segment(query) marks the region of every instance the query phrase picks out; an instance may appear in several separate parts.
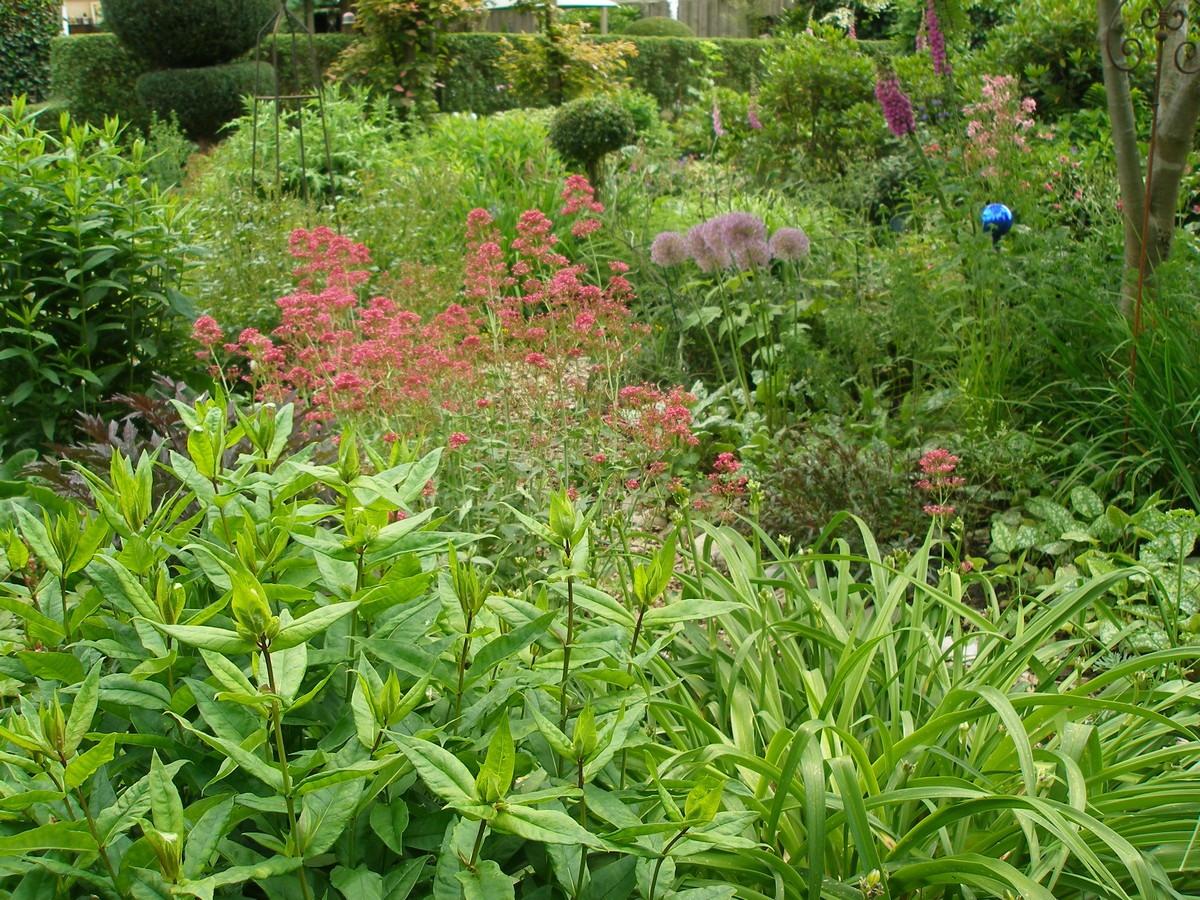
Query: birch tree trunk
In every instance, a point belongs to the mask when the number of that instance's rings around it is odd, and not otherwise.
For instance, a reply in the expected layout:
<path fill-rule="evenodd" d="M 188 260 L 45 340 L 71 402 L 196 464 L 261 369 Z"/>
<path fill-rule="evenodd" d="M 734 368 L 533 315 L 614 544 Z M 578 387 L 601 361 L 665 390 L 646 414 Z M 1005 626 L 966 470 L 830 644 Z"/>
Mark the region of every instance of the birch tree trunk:
<path fill-rule="evenodd" d="M 1174 233 L 1181 181 L 1200 115 L 1200 73 L 1190 70 L 1200 67 L 1200 61 L 1188 56 L 1190 32 L 1187 0 L 1148 0 L 1156 7 L 1162 7 L 1157 34 L 1164 38 L 1156 109 L 1157 131 L 1151 159 L 1143 166 L 1127 69 L 1136 61 L 1125 57 L 1124 41 L 1131 36 L 1139 41 L 1146 54 L 1139 64 L 1153 74 L 1159 47 L 1154 29 L 1129 36 L 1120 11 L 1121 0 L 1096 0 L 1099 24 L 1098 37 L 1117 167 L 1124 222 L 1124 263 L 1126 278 L 1121 308 L 1127 314 L 1132 313 L 1138 273 L 1144 251 L 1146 273 L 1152 274 L 1156 266 L 1168 257 Z M 1149 196 L 1146 191 L 1146 171 L 1152 172 Z M 1129 5 L 1141 9 L 1145 3 L 1131 0 Z M 1166 28 L 1166 23 L 1179 24 L 1178 28 Z"/>

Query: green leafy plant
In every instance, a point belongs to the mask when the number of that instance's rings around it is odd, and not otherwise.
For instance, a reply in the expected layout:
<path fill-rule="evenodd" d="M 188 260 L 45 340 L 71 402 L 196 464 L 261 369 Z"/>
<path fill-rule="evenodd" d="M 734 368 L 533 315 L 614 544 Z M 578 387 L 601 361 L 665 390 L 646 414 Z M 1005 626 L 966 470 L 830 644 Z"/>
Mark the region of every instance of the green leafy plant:
<path fill-rule="evenodd" d="M 7 410 L 0 441 L 6 449 L 55 438 L 68 416 L 93 410 L 102 399 L 119 390 L 139 390 L 148 384 L 152 373 L 176 352 L 173 339 L 191 308 L 179 289 L 186 235 L 176 199 L 159 196 L 144 177 L 144 146 L 136 141 L 127 156 L 118 145 L 119 128 L 115 120 L 101 130 L 65 122 L 61 139 L 41 131 L 20 102 L 9 115 L 0 118 L 0 307 L 5 317 L 0 388 Z"/>

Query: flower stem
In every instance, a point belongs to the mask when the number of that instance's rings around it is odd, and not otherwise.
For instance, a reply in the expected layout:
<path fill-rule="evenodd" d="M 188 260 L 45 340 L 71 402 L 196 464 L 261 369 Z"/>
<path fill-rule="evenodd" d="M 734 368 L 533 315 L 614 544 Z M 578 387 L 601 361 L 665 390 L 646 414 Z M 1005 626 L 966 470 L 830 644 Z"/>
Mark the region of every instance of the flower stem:
<path fill-rule="evenodd" d="M 312 895 L 307 882 L 300 845 L 300 830 L 295 808 L 295 802 L 292 792 L 292 784 L 282 732 L 281 702 L 279 698 L 269 648 L 260 645 L 268 675 L 268 686 L 275 698 L 271 707 L 271 719 L 275 740 L 277 757 L 280 765 L 283 783 L 283 793 L 288 815 L 293 853 L 301 857 L 301 864 L 297 872 L 304 900 L 312 900 Z"/>

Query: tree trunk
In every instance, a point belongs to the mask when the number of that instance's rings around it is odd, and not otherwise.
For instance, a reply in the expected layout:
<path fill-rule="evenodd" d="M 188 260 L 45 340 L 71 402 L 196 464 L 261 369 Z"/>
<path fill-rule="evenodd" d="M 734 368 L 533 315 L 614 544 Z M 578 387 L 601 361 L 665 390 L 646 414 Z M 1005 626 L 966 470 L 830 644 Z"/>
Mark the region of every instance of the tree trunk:
<path fill-rule="evenodd" d="M 1181 29 L 1160 28 L 1158 33 L 1165 34 L 1156 102 L 1157 127 L 1152 156 L 1148 164 L 1151 182 L 1148 197 L 1128 74 L 1124 69 L 1135 61 L 1124 57 L 1123 42 L 1127 37 L 1119 0 L 1097 0 L 1099 45 L 1117 165 L 1124 224 L 1124 264 L 1126 276 L 1121 308 L 1127 315 L 1133 312 L 1139 270 L 1143 263 L 1148 276 L 1169 254 L 1174 233 L 1181 180 L 1200 114 L 1200 73 L 1180 70 L 1175 55 L 1188 36 L 1187 0 L 1169 0 L 1163 21 L 1167 21 L 1172 10 L 1178 10 L 1184 17 Z M 1159 46 L 1153 30 L 1127 36 L 1139 40 L 1147 53 L 1140 66 L 1156 66 Z"/>

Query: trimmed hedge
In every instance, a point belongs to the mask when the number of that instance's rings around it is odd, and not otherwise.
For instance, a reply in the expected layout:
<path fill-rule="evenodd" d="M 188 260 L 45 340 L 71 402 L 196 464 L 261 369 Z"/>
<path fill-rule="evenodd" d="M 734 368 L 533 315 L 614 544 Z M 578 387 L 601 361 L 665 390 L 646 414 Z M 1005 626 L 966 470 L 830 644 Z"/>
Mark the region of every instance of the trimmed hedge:
<path fill-rule="evenodd" d="M 56 38 L 53 43 L 52 94 L 66 102 L 74 116 L 96 122 L 114 113 L 124 121 L 145 122 L 147 114 L 135 98 L 134 82 L 148 67 L 123 49 L 113 35 L 100 34 Z M 437 79 L 445 85 L 439 92 L 439 105 L 442 111 L 488 114 L 514 108 L 516 100 L 497 86 L 504 84 L 498 65 L 505 37 L 517 41 L 531 37 L 482 33 L 446 34 L 449 64 Z M 704 61 L 699 39 L 605 36 L 593 40 L 631 40 L 637 45 L 639 54 L 628 63 L 631 85 L 653 95 L 662 108 L 686 101 L 689 87 L 698 87 L 700 67 L 692 63 Z M 762 55 L 772 42 L 759 39 L 714 39 L 723 57 L 720 86 L 748 92 Z M 353 38 L 342 34 L 321 34 L 313 37 L 318 69 L 323 73 Z M 289 40 L 279 40 L 277 83 L 290 88 L 295 84 L 295 68 Z M 262 47 L 262 59 L 271 60 L 270 39 Z M 304 88 L 312 87 L 307 75 L 299 82 Z M 301 59 L 306 62 L 306 47 L 301 48 Z"/>
<path fill-rule="evenodd" d="M 685 23 L 665 16 L 652 16 L 633 21 L 620 28 L 612 31 L 626 36 L 648 36 L 694 38 L 696 33 Z"/>
<path fill-rule="evenodd" d="M 297 84 L 304 90 L 312 89 L 312 76 L 309 68 L 309 56 L 307 39 L 297 38 L 296 43 L 301 69 L 298 74 L 296 68 L 297 60 L 293 54 L 292 40 L 286 35 L 277 39 L 269 37 L 264 40 L 259 58 L 265 62 L 274 62 L 278 85 L 292 90 Z M 353 35 L 338 33 L 321 33 L 313 36 L 313 53 L 318 74 L 323 76 L 344 49 L 354 41 Z"/>
<path fill-rule="evenodd" d="M 0 102 L 5 103 L 14 95 L 26 94 L 31 102 L 40 102 L 49 96 L 51 41 L 61 30 L 61 3 L 56 0 L 0 0 Z"/>
<path fill-rule="evenodd" d="M 166 121 L 173 114 L 177 117 L 180 128 L 193 140 L 213 139 L 226 124 L 244 113 L 244 96 L 254 94 L 257 76 L 259 93 L 273 94 L 275 85 L 274 73 L 269 64 L 246 61 L 191 69 L 174 68 L 146 72 L 137 81 L 136 88 L 138 96 L 145 107 Z"/>
<path fill-rule="evenodd" d="M 276 0 L 103 0 L 107 25 L 132 52 L 163 68 L 196 68 L 234 61 L 255 46 L 260 30 L 269 23 L 279 6 Z"/>
<path fill-rule="evenodd" d="M 112 33 L 59 36 L 51 44 L 51 95 L 65 105 L 74 120 L 100 125 L 106 116 L 118 118 L 122 123 L 144 130 L 149 125 L 149 114 L 139 101 L 135 89 L 136 80 L 148 69 L 148 63 L 130 53 Z"/>

